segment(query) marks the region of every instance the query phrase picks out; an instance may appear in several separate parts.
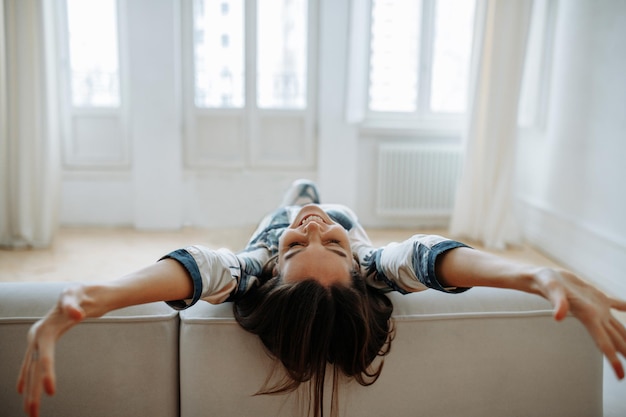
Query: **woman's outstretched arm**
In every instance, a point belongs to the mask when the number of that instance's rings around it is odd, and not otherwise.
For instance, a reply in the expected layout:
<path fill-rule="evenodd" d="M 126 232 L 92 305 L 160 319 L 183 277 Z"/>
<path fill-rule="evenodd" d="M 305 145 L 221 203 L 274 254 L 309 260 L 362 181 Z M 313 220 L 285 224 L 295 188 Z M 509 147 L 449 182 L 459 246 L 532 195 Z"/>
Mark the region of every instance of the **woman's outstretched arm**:
<path fill-rule="evenodd" d="M 193 291 L 192 284 L 187 272 L 176 260 L 166 259 L 114 281 L 93 284 L 77 285 L 64 290 L 55 306 L 40 320 L 33 325 L 28 334 L 28 342 L 17 385 L 18 392 L 23 395 L 25 412 L 31 416 L 38 416 L 42 391 L 51 396 L 56 390 L 56 382 L 54 362 L 54 353 L 56 341 L 69 329 L 84 319 L 99 317 L 113 310 L 129 306 L 158 301 L 167 301 L 191 298 Z"/>
<path fill-rule="evenodd" d="M 624 367 L 618 355 L 626 356 L 626 328 L 612 314 L 611 309 L 626 311 L 626 302 L 608 296 L 572 273 L 564 270 L 526 265 L 507 260 L 488 253 L 467 248 L 457 248 L 447 252 L 437 260 L 437 274 L 443 285 L 463 287 L 484 286 L 519 290 L 539 295 L 550 301 L 554 308 L 554 318 L 561 321 L 570 312 L 581 321 L 610 363 L 619 379 L 624 379 Z"/>

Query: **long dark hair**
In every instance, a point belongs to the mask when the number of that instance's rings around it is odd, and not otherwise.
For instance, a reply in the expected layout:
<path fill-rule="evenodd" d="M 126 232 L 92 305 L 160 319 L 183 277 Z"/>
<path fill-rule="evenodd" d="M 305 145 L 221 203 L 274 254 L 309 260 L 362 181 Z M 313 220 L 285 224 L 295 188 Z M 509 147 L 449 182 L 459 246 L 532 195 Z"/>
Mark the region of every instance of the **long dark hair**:
<path fill-rule="evenodd" d="M 340 374 L 353 378 L 362 386 L 372 385 L 380 375 L 384 362 L 382 358 L 389 352 L 394 331 L 391 317 L 393 305 L 385 295 L 367 285 L 355 269 L 350 286 L 339 284 L 324 286 L 312 279 L 294 283 L 284 283 L 280 276 L 273 277 L 234 303 L 234 315 L 239 324 L 246 330 L 259 336 L 267 350 L 276 360 L 281 362 L 285 372 L 285 378 L 273 382 L 270 375 L 257 394 L 279 394 L 293 392 L 304 382 L 310 382 L 308 413 L 312 408 L 314 417 L 324 416 L 324 384 L 328 365 L 332 366 L 332 384 L 331 415 L 336 415 L 338 408 L 338 383 Z M 377 356 L 381 358 L 377 365 L 373 364 Z"/>

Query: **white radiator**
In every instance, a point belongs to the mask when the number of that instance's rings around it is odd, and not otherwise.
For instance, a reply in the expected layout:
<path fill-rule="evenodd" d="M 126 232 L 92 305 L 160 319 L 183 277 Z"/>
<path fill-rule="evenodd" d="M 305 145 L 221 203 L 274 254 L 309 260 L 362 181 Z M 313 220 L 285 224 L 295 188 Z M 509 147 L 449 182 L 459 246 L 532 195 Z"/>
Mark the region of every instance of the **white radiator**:
<path fill-rule="evenodd" d="M 444 216 L 450 214 L 453 207 L 457 182 L 460 174 L 462 162 L 462 149 L 457 146 L 427 145 L 383 143 L 379 145 L 378 156 L 377 214 L 383 216 Z"/>

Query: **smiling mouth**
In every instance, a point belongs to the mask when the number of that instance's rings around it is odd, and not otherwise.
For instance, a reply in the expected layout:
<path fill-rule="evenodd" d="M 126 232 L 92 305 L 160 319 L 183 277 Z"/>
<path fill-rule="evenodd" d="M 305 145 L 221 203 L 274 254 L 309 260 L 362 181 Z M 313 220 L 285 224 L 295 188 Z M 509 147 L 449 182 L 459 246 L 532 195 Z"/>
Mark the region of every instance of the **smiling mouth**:
<path fill-rule="evenodd" d="M 321 216 L 313 214 L 312 214 L 305 216 L 300 223 L 300 226 L 307 224 L 312 221 L 314 221 L 325 224 L 325 222 L 323 218 Z"/>

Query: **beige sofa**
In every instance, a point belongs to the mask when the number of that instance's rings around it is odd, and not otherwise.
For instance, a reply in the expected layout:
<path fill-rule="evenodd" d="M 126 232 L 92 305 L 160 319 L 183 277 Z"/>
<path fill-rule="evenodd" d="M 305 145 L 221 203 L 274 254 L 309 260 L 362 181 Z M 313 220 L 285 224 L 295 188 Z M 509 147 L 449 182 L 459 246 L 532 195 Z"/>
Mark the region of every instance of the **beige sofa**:
<path fill-rule="evenodd" d="M 371 416 L 602 416 L 602 358 L 581 324 L 571 317 L 560 323 L 553 322 L 549 305 L 540 297 L 504 290 L 475 288 L 463 294 L 451 295 L 430 291 L 406 296 L 390 294 L 395 306 L 397 333 L 380 379 L 370 388 L 347 382 L 342 385 L 340 396 L 341 416 Z M 297 396 L 252 396 L 265 379 L 272 364 L 255 337 L 240 329 L 233 319 L 230 304 L 215 306 L 203 302 L 179 314 L 162 302 L 120 310 L 99 319 L 88 320 L 70 331 L 59 342 L 57 352 L 58 394 L 43 401 L 42 416 L 104 416 L 163 417 L 298 416 Z M 30 325 L 45 313 L 56 300 L 65 283 L 0 283 L 0 416 L 22 416 L 21 399 L 15 391 L 15 384 Z"/>

